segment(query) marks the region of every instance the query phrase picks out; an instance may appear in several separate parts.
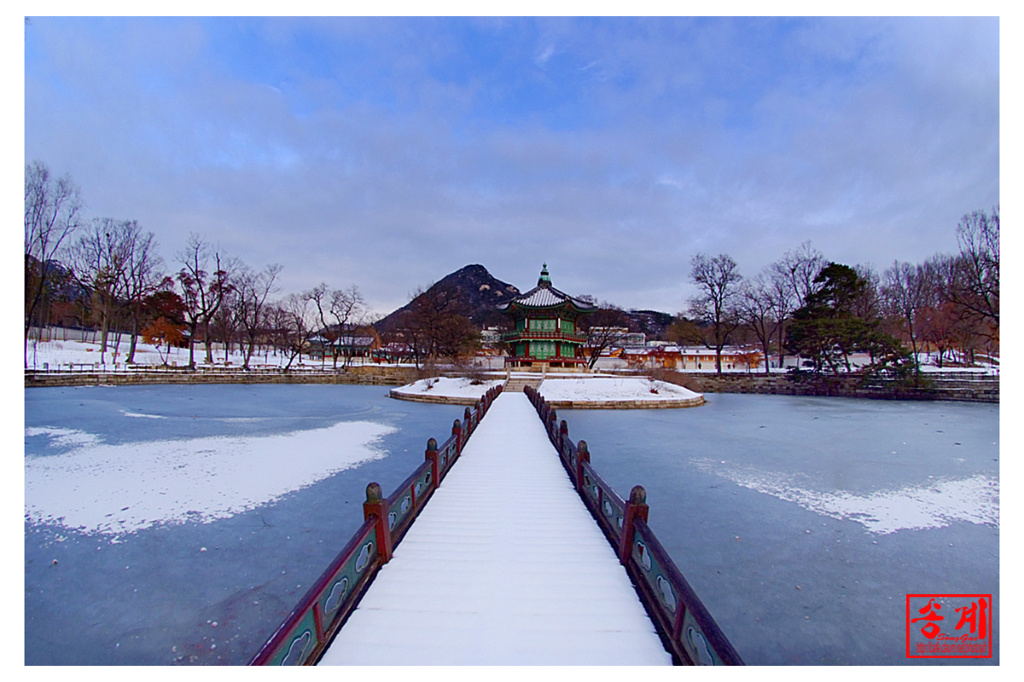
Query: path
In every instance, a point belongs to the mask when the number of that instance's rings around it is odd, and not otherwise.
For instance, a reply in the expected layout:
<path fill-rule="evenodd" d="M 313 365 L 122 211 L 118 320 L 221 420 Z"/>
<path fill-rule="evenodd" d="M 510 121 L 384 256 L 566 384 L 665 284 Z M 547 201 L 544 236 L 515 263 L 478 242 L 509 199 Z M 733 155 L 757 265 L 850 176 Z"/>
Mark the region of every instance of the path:
<path fill-rule="evenodd" d="M 572 487 L 534 409 L 523 393 L 503 393 L 498 397 L 467 444 L 458 462 L 429 502 L 321 660 L 320 665 L 671 665 L 671 660 L 610 545 Z"/>

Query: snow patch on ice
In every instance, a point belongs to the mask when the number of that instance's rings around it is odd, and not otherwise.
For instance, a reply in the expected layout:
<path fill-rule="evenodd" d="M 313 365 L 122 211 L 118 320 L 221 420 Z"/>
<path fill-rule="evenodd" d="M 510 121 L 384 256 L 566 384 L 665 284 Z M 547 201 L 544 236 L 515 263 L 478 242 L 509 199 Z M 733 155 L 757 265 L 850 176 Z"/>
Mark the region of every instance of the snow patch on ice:
<path fill-rule="evenodd" d="M 342 470 L 387 455 L 378 447 L 380 438 L 395 431 L 394 427 L 368 422 L 342 422 L 329 427 L 261 437 L 215 437 L 114 445 L 101 443 L 96 436 L 73 430 L 26 428 L 26 436 L 41 434 L 75 443 L 75 449 L 60 455 L 25 458 L 26 518 L 31 522 L 57 523 L 86 532 L 117 535 L 134 532 L 160 523 L 209 522 L 273 502 L 286 494 L 318 482 Z"/>
<path fill-rule="evenodd" d="M 136 418 L 164 419 L 167 418 L 161 415 L 156 415 L 140 413 L 135 413 L 124 411 L 121 412 L 125 417 Z"/>
<path fill-rule="evenodd" d="M 900 530 L 916 530 L 945 527 L 959 520 L 982 525 L 999 526 L 999 483 L 997 479 L 980 474 L 964 479 L 937 479 L 921 486 L 907 486 L 892 490 L 881 490 L 864 496 L 844 491 L 822 492 L 796 486 L 793 476 L 705 459 L 693 459 L 690 463 L 703 472 L 714 474 L 747 488 L 797 504 L 810 511 L 833 518 L 860 522 L 871 533 L 890 534 Z"/>
<path fill-rule="evenodd" d="M 73 429 L 49 427 L 26 427 L 24 436 L 29 437 L 43 436 L 48 438 L 48 446 L 53 448 L 86 447 L 98 443 L 99 439 L 93 434 Z"/>

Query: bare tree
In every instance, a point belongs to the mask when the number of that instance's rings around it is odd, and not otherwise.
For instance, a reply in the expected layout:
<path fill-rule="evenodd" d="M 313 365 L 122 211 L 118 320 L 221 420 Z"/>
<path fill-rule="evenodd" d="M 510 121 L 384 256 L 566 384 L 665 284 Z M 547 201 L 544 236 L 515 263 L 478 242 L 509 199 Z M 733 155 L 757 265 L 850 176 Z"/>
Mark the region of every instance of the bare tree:
<path fill-rule="evenodd" d="M 885 307 L 901 320 L 903 330 L 911 344 L 915 369 L 920 372 L 918 356 L 918 343 L 921 333 L 923 312 L 934 303 L 933 294 L 934 290 L 926 269 L 921 265 L 915 265 L 905 262 L 894 262 L 893 266 L 885 271 L 881 292 Z"/>
<path fill-rule="evenodd" d="M 25 361 L 28 365 L 28 338 L 31 327 L 40 311 L 46 290 L 50 282 L 52 263 L 65 245 L 66 241 L 80 225 L 82 202 L 79 189 L 67 174 L 55 180 L 46 165 L 38 160 L 25 167 L 25 204 L 24 208 L 25 246 Z"/>
<path fill-rule="evenodd" d="M 244 347 L 243 368 L 247 370 L 259 339 L 266 333 L 268 301 L 269 295 L 277 291 L 275 284 L 277 277 L 283 268 L 278 264 L 267 265 L 261 272 L 256 272 L 247 266 L 241 264 L 235 276 L 234 314 L 242 331 Z"/>
<path fill-rule="evenodd" d="M 353 285 L 347 289 L 336 289 L 331 292 L 330 311 L 337 329 L 337 342 L 341 345 L 345 359 L 343 367 L 347 368 L 350 364 L 356 343 L 359 328 L 365 320 L 367 313 L 365 301 L 357 286 Z M 335 354 L 335 369 L 337 361 L 337 354 Z"/>
<path fill-rule="evenodd" d="M 159 290 L 164 278 L 161 269 L 163 263 L 157 252 L 157 243 L 152 232 L 143 233 L 136 221 L 130 221 L 125 236 L 127 240 L 128 256 L 124 273 L 125 282 L 124 287 L 126 311 L 131 323 L 130 347 L 126 360 L 129 364 L 134 363 L 134 355 L 136 350 L 137 338 L 141 331 L 145 309 L 145 300 Z"/>
<path fill-rule="evenodd" d="M 776 302 L 773 296 L 774 291 L 770 276 L 763 271 L 752 279 L 741 283 L 737 299 L 737 308 L 741 321 L 754 334 L 762 348 L 764 356 L 765 374 L 770 373 L 770 345 L 777 326 L 776 313 Z"/>
<path fill-rule="evenodd" d="M 599 305 L 593 302 L 597 310 L 587 316 L 581 316 L 580 329 L 588 334 L 585 349 L 588 360 L 588 368 L 593 369 L 596 365 L 602 353 L 612 345 L 619 337 L 621 328 L 628 328 L 630 323 L 628 315 L 620 308 L 608 302 L 603 302 Z"/>
<path fill-rule="evenodd" d="M 319 284 L 301 295 L 313 305 L 320 327 L 319 335 L 322 340 L 321 368 L 323 366 L 329 348 L 332 352 L 336 368 L 337 348 L 335 341 L 337 337 L 324 316 L 327 309 L 330 289 L 324 281 Z"/>
<path fill-rule="evenodd" d="M 689 310 L 692 316 L 708 324 L 709 332 L 704 338 L 704 344 L 716 351 L 716 370 L 720 375 L 722 370 L 721 359 L 722 349 L 729 343 L 730 334 L 739 324 L 735 306 L 737 285 L 743 277 L 738 273 L 736 262 L 726 254 L 721 254 L 712 258 L 702 253 L 694 256 L 691 261 L 690 280 L 697 285 L 699 293 L 690 299 Z"/>
<path fill-rule="evenodd" d="M 278 347 L 286 353 L 288 360 L 283 370 L 288 371 L 297 357 L 301 360 L 301 354 L 308 350 L 312 337 L 316 334 L 315 313 L 311 310 L 310 299 L 302 294 L 291 294 L 278 304 L 272 307 L 270 311 L 270 320 L 276 336 Z"/>
<path fill-rule="evenodd" d="M 101 362 L 105 362 L 109 333 L 116 316 L 121 312 L 123 303 L 127 298 L 128 271 L 133 243 L 138 231 L 138 225 L 133 221 L 120 221 L 109 218 L 97 218 L 89 225 L 72 250 L 72 259 L 76 275 L 83 286 L 91 292 L 93 315 L 99 324 L 101 333 L 100 348 Z"/>
<path fill-rule="evenodd" d="M 331 349 L 334 369 L 337 369 L 338 356 L 345 356 L 345 361 L 343 367 L 347 368 L 350 362 L 358 333 L 358 326 L 365 311 L 365 302 L 357 286 L 353 285 L 347 289 L 332 289 L 324 282 L 303 294 L 313 306 L 321 327 L 320 334 L 325 340 L 324 360 L 327 347 Z"/>
<path fill-rule="evenodd" d="M 397 331 L 419 367 L 421 362 L 443 358 L 456 361 L 468 354 L 479 344 L 479 334 L 466 315 L 457 290 L 451 287 L 431 286 L 426 291 L 414 291 L 410 307 L 399 317 Z"/>
<path fill-rule="evenodd" d="M 990 322 L 998 331 L 999 317 L 1000 253 L 999 208 L 995 207 L 990 215 L 980 210 L 964 216 L 957 226 L 957 238 L 960 249 L 960 258 L 955 261 L 956 265 L 947 293 L 947 297 L 963 307 L 968 315 Z"/>
<path fill-rule="evenodd" d="M 189 327 L 189 366 L 195 368 L 194 347 L 197 334 L 201 328 L 204 333 L 204 337 L 207 363 L 212 363 L 212 341 L 209 331 L 209 324 L 220 307 L 225 295 L 231 286 L 226 260 L 218 250 L 212 247 L 198 235 L 193 233 L 189 237 L 187 247 L 177 255 L 178 261 L 182 266 L 177 275 L 186 307 L 186 320 Z"/>

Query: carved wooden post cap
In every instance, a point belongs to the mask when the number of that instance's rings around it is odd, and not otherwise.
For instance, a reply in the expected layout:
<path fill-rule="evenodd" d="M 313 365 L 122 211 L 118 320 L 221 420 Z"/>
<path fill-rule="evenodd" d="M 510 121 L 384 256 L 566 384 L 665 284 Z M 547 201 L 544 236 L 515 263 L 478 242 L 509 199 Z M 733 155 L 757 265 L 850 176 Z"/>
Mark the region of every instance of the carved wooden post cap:
<path fill-rule="evenodd" d="M 427 444 L 427 451 L 436 451 L 438 447 L 437 442 L 435 438 L 429 438 Z"/>
<path fill-rule="evenodd" d="M 453 428 L 452 426 L 453 433 L 460 431 L 461 431 L 461 424 L 460 420 L 456 419 L 455 421 L 454 419 Z"/>
<path fill-rule="evenodd" d="M 563 436 L 567 436 L 568 432 L 568 428 L 567 421 L 563 419 L 560 424 L 560 432 Z"/>
<path fill-rule="evenodd" d="M 469 407 L 466 407 L 464 411 L 464 420 L 468 423 L 471 417 L 471 411 Z"/>
<path fill-rule="evenodd" d="M 382 501 L 383 497 L 381 486 L 376 482 L 372 482 L 367 485 L 366 492 L 366 501 L 370 503 L 376 503 Z"/>
<path fill-rule="evenodd" d="M 577 451 L 578 455 L 581 459 L 586 458 L 589 462 L 589 453 L 587 444 L 585 440 L 579 440 L 577 446 Z"/>
<path fill-rule="evenodd" d="M 629 504 L 640 505 L 646 504 L 646 492 L 643 486 L 637 485 L 632 488 L 629 498 Z"/>

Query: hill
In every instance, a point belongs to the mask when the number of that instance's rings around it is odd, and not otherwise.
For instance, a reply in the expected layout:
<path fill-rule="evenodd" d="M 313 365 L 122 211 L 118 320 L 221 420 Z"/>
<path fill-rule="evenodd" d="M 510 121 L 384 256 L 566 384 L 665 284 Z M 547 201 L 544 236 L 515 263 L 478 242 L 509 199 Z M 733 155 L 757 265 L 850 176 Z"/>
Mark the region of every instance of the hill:
<path fill-rule="evenodd" d="M 476 264 L 463 267 L 433 284 L 416 298 L 435 296 L 442 292 L 447 297 L 454 297 L 462 314 L 479 327 L 499 325 L 505 321 L 504 315 L 496 308 L 521 293 L 517 287 L 497 279 L 490 274 L 484 266 Z M 378 322 L 376 326 L 379 331 L 388 331 L 402 313 L 413 306 L 413 300 L 410 303 L 393 312 Z"/>

